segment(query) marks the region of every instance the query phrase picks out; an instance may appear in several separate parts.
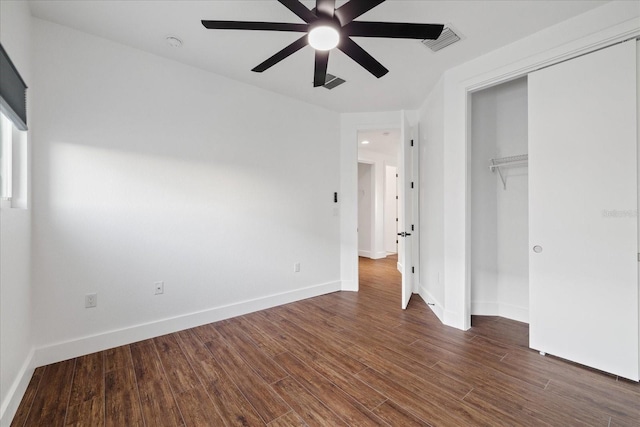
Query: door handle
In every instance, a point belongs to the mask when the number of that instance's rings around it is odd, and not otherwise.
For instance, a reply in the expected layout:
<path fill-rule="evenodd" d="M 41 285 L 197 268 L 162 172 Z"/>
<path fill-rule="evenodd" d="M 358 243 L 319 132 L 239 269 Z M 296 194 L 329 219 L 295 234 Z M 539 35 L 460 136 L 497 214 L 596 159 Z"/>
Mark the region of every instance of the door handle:
<path fill-rule="evenodd" d="M 533 252 L 537 253 L 541 253 L 543 249 L 541 246 L 537 245 L 536 244 L 533 248 Z"/>
<path fill-rule="evenodd" d="M 411 233 L 401 232 L 402 233 L 397 233 L 397 235 L 402 237 L 411 236 Z"/>

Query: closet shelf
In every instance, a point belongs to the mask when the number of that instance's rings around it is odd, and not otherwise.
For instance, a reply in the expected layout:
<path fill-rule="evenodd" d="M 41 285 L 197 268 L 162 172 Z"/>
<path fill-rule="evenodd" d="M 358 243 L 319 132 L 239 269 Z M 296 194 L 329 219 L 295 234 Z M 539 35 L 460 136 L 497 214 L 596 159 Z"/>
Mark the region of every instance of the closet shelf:
<path fill-rule="evenodd" d="M 522 154 L 524 155 L 519 155 L 500 158 L 496 158 L 490 159 L 490 164 L 489 169 L 493 172 L 497 170 L 501 180 L 503 184 L 503 187 L 506 191 L 506 179 L 502 172 L 501 168 L 510 167 L 524 167 L 528 165 L 528 154 Z"/>

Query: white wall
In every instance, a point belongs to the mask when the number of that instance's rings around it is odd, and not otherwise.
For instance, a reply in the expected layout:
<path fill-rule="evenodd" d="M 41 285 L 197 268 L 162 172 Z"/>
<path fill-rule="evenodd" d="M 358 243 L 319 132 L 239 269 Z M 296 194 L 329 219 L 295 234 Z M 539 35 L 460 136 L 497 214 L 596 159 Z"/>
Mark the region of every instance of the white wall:
<path fill-rule="evenodd" d="M 534 69 L 579 55 L 615 42 L 635 37 L 640 34 L 640 11 L 636 2 L 615 1 L 544 30 L 533 35 L 446 71 L 444 75 L 443 116 L 443 179 L 441 187 L 444 213 L 443 229 L 444 309 L 443 320 L 445 324 L 462 329 L 468 329 L 470 325 L 470 204 L 467 190 L 470 178 L 467 169 L 469 160 L 467 143 L 469 116 L 469 92 L 525 75 Z M 421 264 L 431 264 L 438 254 L 421 257 Z M 426 200 L 421 200 L 421 207 L 426 209 Z M 421 130 L 423 122 L 428 118 L 421 117 Z M 437 95 L 437 87 L 430 97 Z M 437 110 L 431 114 L 437 116 Z M 437 117 L 428 119 L 437 121 Z"/>
<path fill-rule="evenodd" d="M 506 190 L 496 171 L 492 173 L 488 167 L 490 158 L 514 156 L 527 153 L 527 88 L 526 77 L 473 93 L 472 98 L 470 147 L 471 167 L 471 314 L 498 315 L 520 321 L 528 322 L 528 184 L 526 167 L 503 168 L 502 172 L 507 184 Z"/>
<path fill-rule="evenodd" d="M 397 206 L 398 202 L 397 197 L 398 189 L 397 166 L 390 166 L 385 166 L 384 191 L 384 249 L 387 254 L 395 254 L 398 250 L 397 236 L 398 212 Z"/>
<path fill-rule="evenodd" d="M 374 204 L 375 200 L 374 187 L 374 173 L 372 164 L 358 162 L 358 256 L 372 258 L 372 243 L 374 236 Z"/>
<path fill-rule="evenodd" d="M 489 159 L 497 157 L 497 147 L 496 140 L 501 118 L 498 115 L 495 88 L 472 94 L 471 113 L 470 160 L 471 178 L 470 182 L 471 222 L 471 304 L 472 314 L 490 314 L 497 315 L 498 288 L 497 283 L 497 249 L 498 245 L 497 226 L 497 180 L 496 175 L 488 171 Z"/>
<path fill-rule="evenodd" d="M 14 209 L 3 204 L 0 208 L 0 426 L 8 425 L 15 412 L 33 371 L 32 359 L 33 347 L 31 320 L 30 250 L 31 244 L 31 209 Z M 1 1 L 0 6 L 0 41 L 25 81 L 30 88 L 27 93 L 28 124 L 32 124 L 31 103 L 33 98 L 31 56 L 31 19 L 28 5 L 24 2 Z M 30 131 L 27 138 L 31 137 Z"/>
<path fill-rule="evenodd" d="M 34 19 L 34 65 L 37 94 L 34 104 L 34 152 L 33 165 L 35 326 L 37 331 L 37 361 L 41 364 L 321 293 L 340 289 L 340 234 L 333 196 L 339 185 L 338 114 L 45 21 Z M 84 294 L 97 292 L 97 308 L 84 309 Z M 164 281 L 164 295 L 154 296 L 155 281 Z M 301 272 L 294 273 L 295 262 L 301 263 Z"/>
<path fill-rule="evenodd" d="M 528 323 L 529 291 L 528 206 L 528 177 L 527 168 L 506 168 L 507 189 L 505 190 L 498 177 L 495 181 L 497 192 L 497 280 L 499 311 L 500 316 Z M 527 153 L 528 130 L 527 91 L 526 78 L 496 86 L 496 97 L 498 122 L 497 143 L 497 156 L 506 157 Z"/>
<path fill-rule="evenodd" d="M 442 321 L 445 304 L 444 295 L 444 260 L 443 255 L 444 241 L 443 226 L 444 222 L 443 197 L 443 149 L 444 137 L 443 128 L 444 106 L 444 86 L 442 78 L 425 101 L 419 111 L 419 132 L 421 140 L 419 147 L 419 166 L 420 233 L 420 277 L 419 292 L 424 300 L 434 305 L 430 306 Z"/>

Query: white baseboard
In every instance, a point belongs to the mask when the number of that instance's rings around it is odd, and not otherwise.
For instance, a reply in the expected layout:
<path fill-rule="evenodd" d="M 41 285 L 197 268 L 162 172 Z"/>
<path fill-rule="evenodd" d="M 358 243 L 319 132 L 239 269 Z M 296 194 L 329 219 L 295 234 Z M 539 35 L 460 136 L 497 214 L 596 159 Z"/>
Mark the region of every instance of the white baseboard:
<path fill-rule="evenodd" d="M 462 330 L 468 330 L 469 327 L 464 320 L 460 313 L 448 310 L 444 310 L 443 321 L 444 324 L 451 327 Z"/>
<path fill-rule="evenodd" d="M 419 294 L 425 302 L 427 302 L 429 308 L 431 309 L 441 322 L 443 322 L 444 314 L 444 308 L 441 303 L 441 302 L 434 298 L 432 294 L 423 286 L 419 284 Z"/>
<path fill-rule="evenodd" d="M 529 319 L 528 308 L 521 307 L 503 303 L 495 302 L 471 302 L 471 314 L 475 315 L 498 316 L 517 321 L 528 323 Z"/>
<path fill-rule="evenodd" d="M 471 315 L 495 316 L 499 316 L 499 303 L 495 302 L 471 301 Z"/>
<path fill-rule="evenodd" d="M 341 289 L 339 290 L 346 291 L 353 291 L 357 292 L 359 289 L 359 283 L 354 280 L 342 280 L 341 283 Z"/>
<path fill-rule="evenodd" d="M 1 403 L 0 408 L 0 427 L 9 427 L 17 410 L 35 370 L 34 357 L 35 353 L 35 349 L 31 349 L 19 372 L 10 388 L 5 398 Z"/>
<path fill-rule="evenodd" d="M 358 256 L 360 257 L 364 257 L 372 259 L 381 259 L 386 258 L 387 254 L 387 252 L 385 251 L 381 251 L 375 252 L 364 250 L 358 250 Z"/>
<path fill-rule="evenodd" d="M 526 323 L 529 323 L 529 312 L 528 308 L 521 307 L 507 304 L 500 304 L 499 309 L 499 314 L 501 317 Z"/>
<path fill-rule="evenodd" d="M 245 314 L 293 302 L 341 290 L 342 282 L 336 281 L 296 290 L 245 301 L 147 323 L 101 333 L 37 348 L 35 352 L 34 366 L 41 366 L 69 359 L 107 349 L 159 336 Z"/>

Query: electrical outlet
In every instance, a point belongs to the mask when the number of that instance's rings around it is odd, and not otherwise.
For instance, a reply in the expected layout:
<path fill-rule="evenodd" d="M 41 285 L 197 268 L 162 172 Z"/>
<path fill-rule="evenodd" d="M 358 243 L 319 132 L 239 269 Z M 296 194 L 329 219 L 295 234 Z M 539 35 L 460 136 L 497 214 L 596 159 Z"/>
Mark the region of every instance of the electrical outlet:
<path fill-rule="evenodd" d="M 156 295 L 163 294 L 164 292 L 164 282 L 162 281 L 158 282 L 155 282 L 155 293 Z"/>
<path fill-rule="evenodd" d="M 300 264 L 301 263 L 298 262 L 294 263 L 294 272 L 300 272 Z"/>
<path fill-rule="evenodd" d="M 85 297 L 85 308 L 93 308 L 97 306 L 97 294 L 93 293 L 94 294 L 86 294 Z"/>

